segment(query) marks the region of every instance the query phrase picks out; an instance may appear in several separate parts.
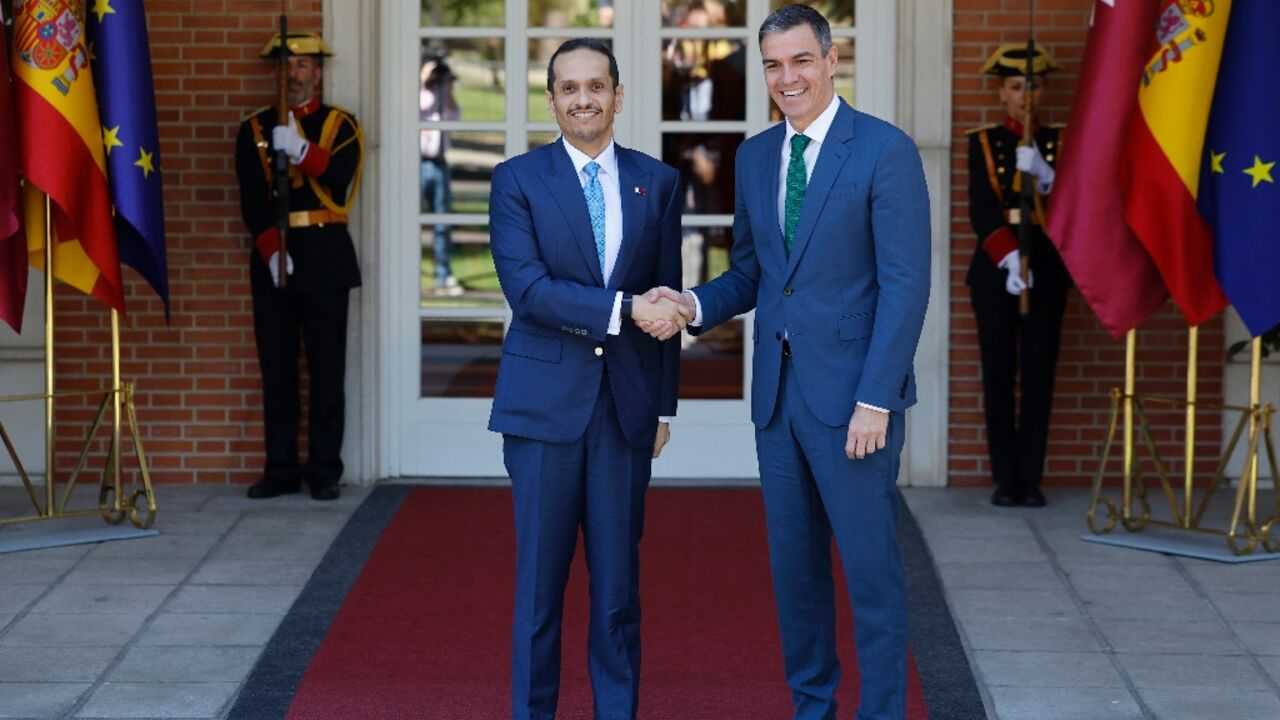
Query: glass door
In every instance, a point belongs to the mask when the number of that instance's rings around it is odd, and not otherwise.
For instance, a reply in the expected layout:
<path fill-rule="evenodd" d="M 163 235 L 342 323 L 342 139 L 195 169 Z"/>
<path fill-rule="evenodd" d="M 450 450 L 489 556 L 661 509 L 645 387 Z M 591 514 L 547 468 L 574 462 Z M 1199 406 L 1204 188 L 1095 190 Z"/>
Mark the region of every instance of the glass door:
<path fill-rule="evenodd" d="M 488 192 L 494 166 L 505 158 L 555 140 L 559 134 L 545 101 L 546 63 L 556 48 L 569 37 L 596 37 L 612 47 L 620 66 L 626 101 L 614 127 L 618 143 L 660 158 L 680 171 L 685 184 L 683 245 L 685 286 L 697 285 L 725 270 L 732 244 L 733 162 L 738 144 L 778 119 L 761 81 L 755 28 L 782 0 L 474 0 L 422 0 L 414 12 L 388 6 L 386 37 L 393 38 L 386 101 L 388 137 L 408 152 L 383 152 L 386 176 L 400 201 L 388 203 L 393 237 L 383 239 L 393 317 L 391 381 L 384 385 L 392 436 L 386 439 L 392 476 L 503 477 L 500 437 L 485 430 L 509 311 L 502 297 L 489 249 Z M 754 431 L 749 421 L 750 314 L 698 337 L 683 336 L 681 403 L 670 446 L 655 466 L 655 478 L 755 478 Z M 854 0 L 813 0 L 833 22 L 841 59 L 838 93 L 853 100 Z"/>

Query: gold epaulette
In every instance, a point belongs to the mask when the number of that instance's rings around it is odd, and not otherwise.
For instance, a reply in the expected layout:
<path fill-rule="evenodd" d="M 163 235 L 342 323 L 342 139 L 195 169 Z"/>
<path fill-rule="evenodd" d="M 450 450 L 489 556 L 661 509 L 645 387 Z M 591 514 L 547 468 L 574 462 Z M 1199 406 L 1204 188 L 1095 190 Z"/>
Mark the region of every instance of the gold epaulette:
<path fill-rule="evenodd" d="M 966 131 L 965 132 L 966 135 L 971 135 L 982 131 L 991 129 L 1000 126 L 1000 123 L 987 123 Z"/>
<path fill-rule="evenodd" d="M 242 122 L 247 121 L 252 118 L 263 113 L 264 112 L 273 108 L 275 106 L 267 105 L 252 111 L 242 118 Z"/>

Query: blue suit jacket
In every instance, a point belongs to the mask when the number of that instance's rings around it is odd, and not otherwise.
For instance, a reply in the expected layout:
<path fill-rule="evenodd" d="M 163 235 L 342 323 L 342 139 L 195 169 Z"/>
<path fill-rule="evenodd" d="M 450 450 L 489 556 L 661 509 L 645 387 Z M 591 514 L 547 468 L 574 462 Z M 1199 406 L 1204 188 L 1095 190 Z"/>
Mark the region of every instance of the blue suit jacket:
<path fill-rule="evenodd" d="M 592 412 L 606 366 L 621 428 L 629 443 L 638 448 L 653 445 L 658 416 L 675 416 L 680 350 L 678 337 L 661 344 L 639 330 L 629 318 L 623 318 L 620 335 L 606 335 L 616 291 L 640 294 L 657 285 L 680 286 L 681 200 L 678 172 L 647 155 L 616 146 L 624 234 L 611 279 L 602 278 L 587 206 L 579 178 L 561 140 L 500 163 L 494 170 L 490 201 L 491 244 L 496 270 L 514 316 L 503 346 L 489 430 L 549 442 L 568 442 L 583 436 Z"/>
<path fill-rule="evenodd" d="M 743 142 L 737 154 L 734 235 L 730 270 L 695 290 L 704 313 L 700 332 L 756 307 L 751 419 L 759 428 L 769 424 L 778 393 L 783 333 L 788 332 L 797 377 L 805 401 L 819 419 L 832 426 L 848 424 L 857 401 L 899 412 L 916 402 L 913 361 L 928 300 L 930 280 L 929 200 L 920 157 L 913 141 L 895 126 L 854 110 L 841 101 L 810 178 L 789 258 L 785 252 L 777 208 L 784 127 L 781 123 Z"/>

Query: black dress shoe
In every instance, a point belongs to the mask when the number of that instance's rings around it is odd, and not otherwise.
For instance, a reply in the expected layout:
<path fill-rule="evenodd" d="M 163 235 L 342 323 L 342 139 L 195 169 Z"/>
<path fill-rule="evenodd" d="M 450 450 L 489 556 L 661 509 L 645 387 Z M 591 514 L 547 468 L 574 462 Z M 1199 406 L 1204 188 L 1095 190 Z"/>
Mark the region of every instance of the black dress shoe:
<path fill-rule="evenodd" d="M 1023 504 L 1023 499 L 1017 495 L 1000 488 L 996 488 L 991 499 L 991 504 L 1000 507 L 1015 507 Z"/>
<path fill-rule="evenodd" d="M 340 489 L 337 483 L 329 485 L 312 486 L 310 490 L 311 497 L 316 500 L 326 501 L 337 500 L 340 496 Z"/>
<path fill-rule="evenodd" d="M 263 499 L 275 497 L 286 494 L 292 494 L 300 491 L 300 483 L 275 480 L 263 479 L 248 488 L 247 495 L 250 499 Z"/>
<path fill-rule="evenodd" d="M 1037 508 L 1046 506 L 1047 502 L 1045 496 L 1038 490 L 1032 490 L 1027 493 L 1022 504 L 1027 507 L 1035 507 Z"/>

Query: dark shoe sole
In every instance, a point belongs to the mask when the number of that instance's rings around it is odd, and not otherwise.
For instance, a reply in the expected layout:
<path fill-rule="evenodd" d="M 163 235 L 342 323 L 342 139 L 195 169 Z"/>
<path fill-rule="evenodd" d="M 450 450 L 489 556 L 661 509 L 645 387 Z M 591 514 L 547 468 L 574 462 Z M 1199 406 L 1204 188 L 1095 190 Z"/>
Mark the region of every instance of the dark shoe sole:
<path fill-rule="evenodd" d="M 301 489 L 300 486 L 291 486 L 259 483 L 250 487 L 247 492 L 247 497 L 251 499 L 266 499 L 288 494 L 298 493 Z"/>

